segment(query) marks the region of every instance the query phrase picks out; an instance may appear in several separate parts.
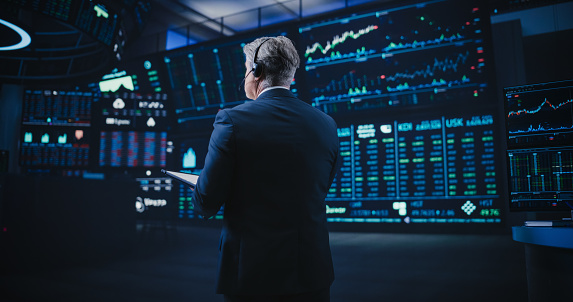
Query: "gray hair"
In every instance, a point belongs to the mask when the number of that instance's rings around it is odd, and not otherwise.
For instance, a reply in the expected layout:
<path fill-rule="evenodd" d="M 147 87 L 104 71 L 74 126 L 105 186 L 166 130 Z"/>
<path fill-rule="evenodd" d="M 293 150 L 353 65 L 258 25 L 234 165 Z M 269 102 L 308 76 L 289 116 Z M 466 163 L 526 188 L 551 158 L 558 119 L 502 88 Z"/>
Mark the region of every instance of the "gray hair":
<path fill-rule="evenodd" d="M 291 40 L 283 36 L 276 37 L 261 37 L 243 47 L 243 51 L 245 55 L 246 61 L 252 65 L 254 57 L 257 47 L 261 46 L 257 54 L 256 63 L 263 68 L 262 86 L 265 88 L 273 86 L 290 86 L 296 70 L 299 66 L 300 60 L 298 53 Z"/>

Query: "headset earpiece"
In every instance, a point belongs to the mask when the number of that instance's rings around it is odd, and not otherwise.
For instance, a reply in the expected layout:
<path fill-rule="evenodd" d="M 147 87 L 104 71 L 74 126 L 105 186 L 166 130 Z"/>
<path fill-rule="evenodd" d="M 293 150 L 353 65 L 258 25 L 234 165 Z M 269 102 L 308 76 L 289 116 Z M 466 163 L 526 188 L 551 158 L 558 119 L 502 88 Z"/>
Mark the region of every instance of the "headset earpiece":
<path fill-rule="evenodd" d="M 262 42 L 257 48 L 254 55 L 252 67 L 252 71 L 255 78 L 257 78 L 261 76 L 263 72 L 263 66 L 258 64 L 257 61 L 257 57 L 259 50 L 264 43 L 271 39 L 272 38 L 268 38 Z"/>
<path fill-rule="evenodd" d="M 252 71 L 255 78 L 257 78 L 261 76 L 263 71 L 263 69 L 262 65 L 256 64 L 258 63 L 253 63 Z"/>

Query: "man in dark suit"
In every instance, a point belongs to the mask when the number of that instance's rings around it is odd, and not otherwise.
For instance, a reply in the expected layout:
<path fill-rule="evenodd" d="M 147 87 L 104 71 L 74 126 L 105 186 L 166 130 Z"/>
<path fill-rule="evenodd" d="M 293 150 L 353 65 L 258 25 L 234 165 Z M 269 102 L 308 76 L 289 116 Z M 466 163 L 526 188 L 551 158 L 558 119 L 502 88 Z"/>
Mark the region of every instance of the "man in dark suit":
<path fill-rule="evenodd" d="M 325 198 L 335 174 L 339 148 L 336 124 L 332 118 L 294 96 L 289 88 L 300 59 L 291 41 L 285 37 L 264 37 L 244 46 L 246 72 L 244 86 L 247 96 L 254 100 L 233 108 L 222 110 L 217 114 L 204 166 L 192 198 L 195 210 L 206 218 L 212 217 L 224 205 L 224 222 L 220 241 L 217 292 L 225 295 L 225 301 L 330 301 L 330 289 L 334 276 L 326 219 Z"/>

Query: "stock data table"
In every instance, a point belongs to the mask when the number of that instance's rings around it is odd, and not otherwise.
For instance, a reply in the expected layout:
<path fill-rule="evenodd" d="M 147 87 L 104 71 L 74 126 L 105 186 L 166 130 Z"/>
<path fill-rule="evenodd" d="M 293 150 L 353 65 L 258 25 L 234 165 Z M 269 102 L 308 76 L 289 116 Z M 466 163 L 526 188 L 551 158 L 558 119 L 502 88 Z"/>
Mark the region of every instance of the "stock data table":
<path fill-rule="evenodd" d="M 444 116 L 429 120 L 377 122 L 346 126 L 339 128 L 340 151 L 340 168 L 327 197 L 330 221 L 413 222 L 460 222 L 465 221 L 491 223 L 499 223 L 500 210 L 493 130 L 493 117 L 488 115 L 464 118 Z"/>

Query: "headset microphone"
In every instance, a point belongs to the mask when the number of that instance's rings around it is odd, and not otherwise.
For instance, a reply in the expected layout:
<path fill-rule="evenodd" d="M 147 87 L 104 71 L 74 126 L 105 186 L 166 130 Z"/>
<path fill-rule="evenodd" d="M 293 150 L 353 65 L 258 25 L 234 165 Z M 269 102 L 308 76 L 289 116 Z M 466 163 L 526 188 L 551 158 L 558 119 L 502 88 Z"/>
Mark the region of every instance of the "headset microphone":
<path fill-rule="evenodd" d="M 241 87 L 242 88 L 245 81 L 248 76 L 253 70 L 250 70 L 247 74 L 243 79 L 240 84 L 238 88 L 239 91 L 241 91 Z"/>

